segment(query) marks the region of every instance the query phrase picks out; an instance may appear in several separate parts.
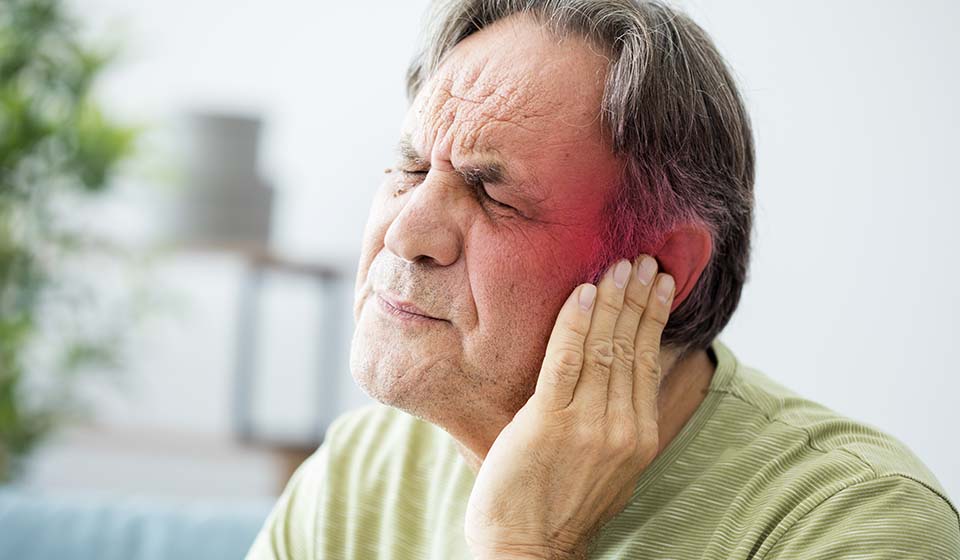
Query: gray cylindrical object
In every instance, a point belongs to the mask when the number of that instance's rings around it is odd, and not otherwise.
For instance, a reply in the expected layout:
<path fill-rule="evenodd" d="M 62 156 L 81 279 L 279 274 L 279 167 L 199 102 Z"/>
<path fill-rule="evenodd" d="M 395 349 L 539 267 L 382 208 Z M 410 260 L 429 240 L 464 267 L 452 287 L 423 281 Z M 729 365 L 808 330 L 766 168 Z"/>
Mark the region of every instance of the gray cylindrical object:
<path fill-rule="evenodd" d="M 196 112 L 184 114 L 177 124 L 176 131 L 183 180 L 171 202 L 168 219 L 171 241 L 188 245 L 252 245 L 267 246 L 269 242 L 274 190 L 258 173 L 257 164 L 261 125 L 260 118 L 250 116 Z"/>

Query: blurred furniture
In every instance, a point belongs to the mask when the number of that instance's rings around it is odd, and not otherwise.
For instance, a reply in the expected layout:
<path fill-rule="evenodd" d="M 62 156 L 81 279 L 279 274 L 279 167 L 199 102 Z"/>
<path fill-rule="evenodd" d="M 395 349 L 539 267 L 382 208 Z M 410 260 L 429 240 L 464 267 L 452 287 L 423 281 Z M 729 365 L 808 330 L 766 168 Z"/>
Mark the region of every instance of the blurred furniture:
<path fill-rule="evenodd" d="M 257 116 L 193 111 L 180 116 L 174 127 L 177 165 L 179 179 L 170 191 L 160 213 L 159 236 L 163 241 L 187 247 L 211 245 L 237 247 L 266 247 L 271 233 L 274 189 L 259 173 L 257 168 L 262 122 Z"/>
<path fill-rule="evenodd" d="M 273 505 L 266 503 L 206 503 L 202 505 L 164 501 L 123 498 L 112 499 L 78 494 L 69 496 L 50 496 L 40 493 L 7 488 L 0 490 L 0 558 L 22 560 L 158 560 L 165 559 L 188 560 L 243 559 Z"/>
<path fill-rule="evenodd" d="M 348 275 L 344 265 L 312 262 L 283 257 L 267 251 L 251 251 L 243 252 L 247 262 L 247 268 L 240 294 L 237 330 L 233 407 L 235 432 L 241 442 L 267 447 L 281 454 L 286 462 L 286 471 L 289 476 L 320 444 L 327 427 L 340 411 L 339 380 L 343 367 L 339 362 L 339 350 L 343 341 L 342 330 L 345 323 L 342 302 L 349 301 L 346 282 Z M 258 382 L 264 381 L 261 375 L 256 371 L 261 292 L 265 275 L 273 273 L 300 276 L 315 282 L 321 305 L 319 332 L 319 359 L 315 370 L 318 377 L 317 391 L 311 398 L 314 414 L 310 425 L 299 438 L 281 438 L 261 430 L 257 425 L 254 413 Z"/>
<path fill-rule="evenodd" d="M 232 401 L 234 431 L 240 442 L 268 449 L 280 455 L 286 464 L 284 471 L 288 476 L 319 445 L 327 426 L 340 410 L 338 378 L 344 368 L 338 361 L 344 315 L 338 304 L 351 298 L 340 292 L 349 273 L 346 267 L 330 263 L 311 262 L 278 255 L 270 247 L 274 190 L 260 175 L 257 166 L 262 125 L 258 116 L 194 111 L 185 114 L 177 121 L 176 136 L 180 154 L 182 179 L 166 206 L 164 224 L 159 228 L 160 238 L 180 249 L 230 253 L 246 261 L 238 307 L 234 383 Z M 256 369 L 259 348 L 258 331 L 261 324 L 260 304 L 265 277 L 272 274 L 294 275 L 316 283 L 321 311 L 319 362 L 316 366 L 318 390 L 310 395 L 313 417 L 297 437 L 279 436 L 259 427 L 254 413 L 259 383 L 265 381 Z"/>

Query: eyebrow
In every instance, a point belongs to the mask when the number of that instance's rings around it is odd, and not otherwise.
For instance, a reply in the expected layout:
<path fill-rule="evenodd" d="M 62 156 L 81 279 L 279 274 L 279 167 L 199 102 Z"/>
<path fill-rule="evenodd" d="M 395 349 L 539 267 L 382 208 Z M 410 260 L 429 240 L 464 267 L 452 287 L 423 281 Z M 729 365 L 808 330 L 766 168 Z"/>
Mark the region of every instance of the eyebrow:
<path fill-rule="evenodd" d="M 426 165 L 429 163 L 418 151 L 413 145 L 408 135 L 404 135 L 399 141 L 397 145 L 397 152 L 403 161 L 419 165 Z"/>
<path fill-rule="evenodd" d="M 495 184 L 508 190 L 518 197 L 532 203 L 542 202 L 543 198 L 536 196 L 527 190 L 518 188 L 519 183 L 511 177 L 501 162 L 487 161 L 455 168 L 456 172 L 466 180 L 481 181 L 485 183 Z M 399 141 L 397 145 L 397 153 L 403 161 L 420 166 L 426 166 L 430 163 L 414 146 L 409 136 L 405 134 Z M 533 185 L 539 186 L 535 179 Z"/>

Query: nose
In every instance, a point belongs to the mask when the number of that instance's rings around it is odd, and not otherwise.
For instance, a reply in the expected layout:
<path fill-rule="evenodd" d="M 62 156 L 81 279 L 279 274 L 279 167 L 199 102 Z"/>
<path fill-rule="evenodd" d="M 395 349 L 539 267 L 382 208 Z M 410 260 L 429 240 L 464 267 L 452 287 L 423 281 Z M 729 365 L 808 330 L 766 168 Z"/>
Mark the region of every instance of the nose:
<path fill-rule="evenodd" d="M 424 181 L 408 192 L 406 203 L 387 230 L 384 241 L 385 247 L 398 256 L 409 262 L 427 262 L 431 261 L 440 266 L 447 266 L 457 261 L 461 253 L 462 236 L 456 220 L 456 203 L 453 188 L 438 178 L 436 171 L 430 171 Z"/>

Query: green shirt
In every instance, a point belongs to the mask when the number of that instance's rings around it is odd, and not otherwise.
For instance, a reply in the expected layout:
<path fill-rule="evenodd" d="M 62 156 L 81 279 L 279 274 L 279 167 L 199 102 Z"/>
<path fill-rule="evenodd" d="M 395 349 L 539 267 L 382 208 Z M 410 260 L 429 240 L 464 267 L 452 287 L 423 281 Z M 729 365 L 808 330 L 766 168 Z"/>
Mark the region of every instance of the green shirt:
<path fill-rule="evenodd" d="M 761 373 L 744 365 L 717 339 L 711 347 L 718 363 L 707 396 L 682 430 L 643 472 L 628 506 L 598 533 L 591 558 L 670 559 L 960 559 L 960 517 L 933 474 L 900 441 L 870 426 L 846 418 L 779 385 Z M 378 404 L 344 414 L 330 426 L 324 443 L 294 474 L 254 543 L 247 559 L 470 559 L 463 535 L 464 509 L 475 478 L 445 431 L 400 411 Z"/>

